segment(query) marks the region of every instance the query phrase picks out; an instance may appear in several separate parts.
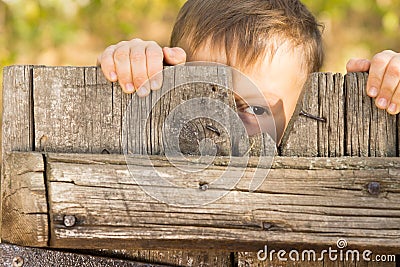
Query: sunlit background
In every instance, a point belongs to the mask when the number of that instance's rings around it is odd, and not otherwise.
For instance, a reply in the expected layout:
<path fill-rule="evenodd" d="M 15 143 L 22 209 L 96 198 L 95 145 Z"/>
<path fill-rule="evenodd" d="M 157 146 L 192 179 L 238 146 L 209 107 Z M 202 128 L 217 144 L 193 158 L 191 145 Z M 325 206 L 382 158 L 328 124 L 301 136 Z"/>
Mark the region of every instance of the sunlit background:
<path fill-rule="evenodd" d="M 106 47 L 121 40 L 127 40 L 135 37 L 154 40 L 163 45 L 168 45 L 169 37 L 175 17 L 184 0 L 0 0 L 0 67 L 13 64 L 70 65 L 94 65 L 98 54 Z M 305 0 L 304 2 L 314 13 L 325 26 L 324 37 L 326 44 L 327 56 L 323 71 L 344 72 L 347 60 L 352 57 L 361 57 L 370 58 L 374 53 L 386 49 L 400 51 L 400 33 L 399 28 L 400 0 Z"/>

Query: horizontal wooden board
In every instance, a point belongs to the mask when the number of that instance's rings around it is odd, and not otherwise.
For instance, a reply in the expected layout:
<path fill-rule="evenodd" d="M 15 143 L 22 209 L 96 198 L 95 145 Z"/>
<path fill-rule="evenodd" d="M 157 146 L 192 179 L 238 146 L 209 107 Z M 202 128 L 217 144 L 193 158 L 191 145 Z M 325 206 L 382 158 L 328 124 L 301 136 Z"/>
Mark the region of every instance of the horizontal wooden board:
<path fill-rule="evenodd" d="M 252 193 L 247 190 L 252 177 L 255 162 L 232 162 L 228 172 L 234 177 L 242 169 L 246 169 L 242 178 L 232 189 L 223 185 L 214 186 L 212 182 L 226 172 L 229 158 L 218 158 L 210 165 L 191 159 L 186 162 L 186 166 L 197 167 L 204 165 L 206 171 L 178 176 L 173 175 L 178 172 L 164 157 L 151 157 L 151 165 L 145 156 L 129 162 L 133 168 L 128 169 L 124 156 L 108 155 L 47 154 L 47 179 L 50 223 L 50 246 L 58 248 L 104 248 L 115 249 L 128 248 L 167 249 L 171 248 L 190 249 L 225 249 L 234 251 L 255 250 L 267 244 L 277 247 L 301 247 L 305 244 L 318 248 L 335 245 L 338 239 L 345 238 L 352 248 L 399 251 L 400 237 L 400 158 L 295 158 L 276 158 L 267 178 L 258 190 Z M 175 186 L 198 187 L 200 182 L 209 184 L 204 193 L 226 191 L 226 195 L 208 204 L 188 207 L 168 205 L 152 197 L 152 190 L 168 192 Z M 135 178 L 154 177 L 154 169 L 164 177 L 175 176 L 174 185 L 144 188 Z M 67 226 L 65 221 L 66 216 L 74 216 L 75 224 Z M 194 196 L 182 194 L 172 197 L 189 199 Z M 17 154 L 20 158 L 31 157 L 31 154 Z M 27 242 L 32 239 L 27 236 Z"/>

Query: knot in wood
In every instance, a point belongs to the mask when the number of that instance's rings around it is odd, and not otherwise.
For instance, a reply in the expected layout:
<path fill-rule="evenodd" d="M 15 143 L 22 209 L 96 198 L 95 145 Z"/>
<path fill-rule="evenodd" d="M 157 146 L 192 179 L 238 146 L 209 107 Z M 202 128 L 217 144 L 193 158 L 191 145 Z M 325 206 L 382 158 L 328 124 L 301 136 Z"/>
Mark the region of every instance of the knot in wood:
<path fill-rule="evenodd" d="M 24 265 L 24 261 L 22 257 L 18 256 L 17 256 L 13 258 L 12 265 L 14 267 L 22 267 Z"/>
<path fill-rule="evenodd" d="M 379 195 L 380 193 L 380 183 L 376 182 L 372 182 L 368 184 L 368 192 L 372 195 Z"/>
<path fill-rule="evenodd" d="M 65 215 L 63 221 L 63 222 L 66 227 L 71 227 L 75 226 L 76 222 L 76 217 L 72 215 Z"/>

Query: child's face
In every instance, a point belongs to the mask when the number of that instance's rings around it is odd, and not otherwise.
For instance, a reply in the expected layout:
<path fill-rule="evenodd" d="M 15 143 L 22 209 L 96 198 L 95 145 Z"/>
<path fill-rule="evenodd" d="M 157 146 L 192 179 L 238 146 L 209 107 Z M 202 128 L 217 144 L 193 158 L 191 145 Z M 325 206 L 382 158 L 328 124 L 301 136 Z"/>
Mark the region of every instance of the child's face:
<path fill-rule="evenodd" d="M 263 107 L 270 107 L 275 124 L 276 130 L 277 143 L 279 142 L 290 119 L 293 114 L 304 84 L 307 78 L 307 72 L 303 66 L 302 62 L 302 54 L 300 49 L 290 49 L 288 45 L 282 45 L 277 49 L 275 54 L 272 58 L 268 55 L 259 62 L 258 66 L 249 71 L 243 71 L 246 76 L 238 74 L 240 72 L 234 72 L 233 77 L 234 88 L 239 115 L 243 122 L 249 135 L 253 135 L 260 132 L 260 127 L 262 132 L 270 132 L 272 119 L 266 119 L 269 115 L 268 109 L 263 109 Z M 226 64 L 225 52 L 214 53 L 210 54 L 210 49 L 205 48 L 200 50 L 189 59 L 192 61 L 211 61 Z M 250 83 L 248 77 L 254 84 Z"/>

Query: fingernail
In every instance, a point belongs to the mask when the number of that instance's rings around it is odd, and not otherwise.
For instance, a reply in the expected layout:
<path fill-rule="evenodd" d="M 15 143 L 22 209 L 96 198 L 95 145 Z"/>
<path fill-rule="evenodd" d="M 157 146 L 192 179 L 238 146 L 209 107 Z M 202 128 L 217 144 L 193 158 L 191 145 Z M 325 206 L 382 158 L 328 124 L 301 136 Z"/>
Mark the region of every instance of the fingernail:
<path fill-rule="evenodd" d="M 135 90 L 134 85 L 131 83 L 127 83 L 126 86 L 126 88 L 125 88 L 128 93 L 133 93 Z"/>
<path fill-rule="evenodd" d="M 148 95 L 149 94 L 149 90 L 144 86 L 142 86 L 142 88 L 141 86 L 137 92 L 138 96 L 140 97 L 144 97 Z"/>
<path fill-rule="evenodd" d="M 378 95 L 378 89 L 374 87 L 371 87 L 369 90 L 368 94 L 370 95 L 368 96 L 375 97 Z"/>
<path fill-rule="evenodd" d="M 117 79 L 117 74 L 114 72 L 110 72 L 110 77 L 112 81 L 116 81 Z"/>
<path fill-rule="evenodd" d="M 151 89 L 156 90 L 161 88 L 161 87 L 158 81 L 152 81 L 151 84 Z"/>
<path fill-rule="evenodd" d="M 391 103 L 388 109 L 388 112 L 392 113 L 396 113 L 397 109 L 397 105 L 393 103 Z"/>
<path fill-rule="evenodd" d="M 173 49 L 169 48 L 168 49 L 169 53 L 168 51 L 170 58 L 174 58 L 175 57 L 175 53 Z"/>
<path fill-rule="evenodd" d="M 382 108 L 387 108 L 388 102 L 385 98 L 380 98 L 378 101 L 378 106 Z"/>

